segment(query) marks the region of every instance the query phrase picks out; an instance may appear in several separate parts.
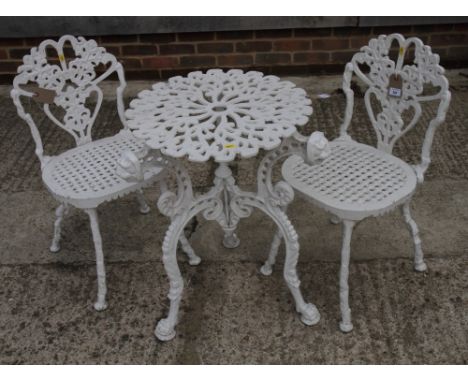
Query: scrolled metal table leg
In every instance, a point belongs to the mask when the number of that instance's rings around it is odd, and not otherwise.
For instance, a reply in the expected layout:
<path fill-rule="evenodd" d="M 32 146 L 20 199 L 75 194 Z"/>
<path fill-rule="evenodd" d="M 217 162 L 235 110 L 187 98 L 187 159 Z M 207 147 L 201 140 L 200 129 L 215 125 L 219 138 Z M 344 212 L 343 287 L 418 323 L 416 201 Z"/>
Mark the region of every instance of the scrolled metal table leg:
<path fill-rule="evenodd" d="M 301 321 L 305 324 L 310 326 L 318 323 L 320 319 L 320 313 L 314 304 L 310 303 L 306 303 L 300 290 L 300 281 L 296 270 L 299 254 L 299 246 L 297 234 L 295 230 L 284 212 L 279 208 L 275 208 L 274 220 L 276 221 L 280 229 L 285 240 L 286 251 L 286 255 L 283 273 L 284 278 L 289 289 L 295 301 L 296 307 L 296 311 L 301 314 Z"/>
<path fill-rule="evenodd" d="M 279 233 L 285 239 L 286 255 L 284 270 L 284 278 L 289 289 L 295 301 L 296 311 L 301 314 L 301 321 L 307 325 L 313 325 L 319 322 L 320 315 L 315 305 L 311 303 L 306 303 L 300 290 L 300 283 L 296 269 L 299 253 L 299 246 L 297 233 L 284 212 L 282 207 L 274 206 L 266 200 L 260 195 L 248 192 L 243 192 L 236 188 L 236 196 L 233 200 L 232 206 L 239 217 L 247 217 L 250 213 L 248 207 L 255 207 L 261 210 L 275 222 L 279 229 Z"/>
<path fill-rule="evenodd" d="M 168 297 L 170 301 L 170 305 L 169 312 L 166 318 L 160 320 L 155 329 L 155 336 L 162 341 L 168 341 L 174 338 L 176 333 L 175 329 L 178 319 L 178 313 L 184 285 L 184 283 L 178 264 L 176 254 L 177 243 L 183 228 L 182 224 L 182 216 L 172 222 L 166 234 L 163 244 L 163 262 L 166 273 L 169 279 L 170 287 Z"/>
<path fill-rule="evenodd" d="M 288 206 L 292 201 L 294 197 L 294 191 L 287 183 L 283 181 L 273 184 L 273 168 L 280 160 L 294 154 L 300 155 L 304 157 L 306 148 L 305 143 L 308 138 L 297 135 L 297 136 L 284 140 L 281 146 L 265 155 L 261 162 L 257 171 L 257 185 L 258 195 L 271 204 L 280 207 L 285 212 Z M 281 231 L 277 230 L 273 238 L 268 258 L 260 269 L 261 273 L 266 276 L 270 275 L 277 256 L 282 237 Z"/>
<path fill-rule="evenodd" d="M 207 193 L 194 199 L 190 191 L 183 198 L 185 202 L 172 216 L 172 221 L 167 231 L 163 244 L 163 259 L 164 267 L 170 283 L 170 287 L 168 297 L 170 301 L 170 306 L 168 316 L 160 320 L 155 329 L 155 336 L 162 341 L 168 341 L 175 337 L 175 327 L 178 321 L 178 315 L 184 284 L 177 260 L 177 244 L 180 239 L 184 244 L 183 234 L 183 230 L 185 226 L 194 216 L 203 211 L 205 218 L 215 220 L 223 213 L 223 204 L 220 198 L 223 187 L 221 184 L 217 184 Z M 163 202 L 171 195 L 163 194 L 157 204 L 164 210 L 168 205 Z M 190 257 L 190 264 L 199 257 L 195 255 L 196 258 Z"/>
<path fill-rule="evenodd" d="M 282 236 L 280 230 L 277 230 L 274 235 L 270 249 L 270 251 L 267 259 L 260 269 L 260 271 L 263 275 L 268 276 L 272 274 L 273 267 L 276 261 L 276 258 L 281 244 Z"/>
<path fill-rule="evenodd" d="M 202 211 L 206 220 L 216 220 L 225 232 L 232 233 L 238 222 L 242 218 L 250 216 L 254 207 L 260 209 L 275 222 L 279 229 L 279 235 L 285 239 L 286 249 L 286 257 L 284 269 L 284 277 L 295 301 L 296 311 L 300 313 L 302 322 L 308 325 L 315 325 L 320 319 L 320 315 L 315 305 L 305 302 L 300 289 L 300 282 L 296 271 L 296 267 L 299 254 L 299 247 L 297 235 L 283 210 L 283 206 L 272 203 L 267 193 L 256 193 L 242 191 L 235 185 L 235 181 L 229 168 L 226 164 L 220 164 L 217 170 L 214 185 L 208 193 L 194 198 L 191 192 L 191 183 L 183 168 L 179 167 L 179 178 L 185 180 L 184 192 L 178 197 L 174 194 L 166 192 L 161 195 L 158 206 L 164 214 L 171 217 L 172 222 L 166 234 L 163 245 L 163 258 L 164 266 L 170 282 L 170 288 L 168 296 L 170 300 L 170 307 L 167 317 L 159 321 L 155 330 L 156 337 L 163 341 L 171 340 L 175 335 L 175 329 L 178 319 L 178 313 L 183 290 L 183 281 L 177 261 L 176 252 L 177 243 L 181 236 L 185 225 L 196 215 Z M 292 191 L 287 184 L 281 182 L 275 186 L 276 194 L 280 196 L 285 200 L 290 201 Z M 229 201 L 225 200 L 226 191 L 229 196 Z"/>

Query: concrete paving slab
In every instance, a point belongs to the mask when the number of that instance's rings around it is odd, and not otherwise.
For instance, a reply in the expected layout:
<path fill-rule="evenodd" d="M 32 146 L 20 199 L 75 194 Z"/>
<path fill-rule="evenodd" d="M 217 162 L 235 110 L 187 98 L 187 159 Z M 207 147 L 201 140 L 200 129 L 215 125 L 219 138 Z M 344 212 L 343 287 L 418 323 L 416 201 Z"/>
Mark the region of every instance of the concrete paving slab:
<path fill-rule="evenodd" d="M 53 230 L 55 203 L 46 191 L 27 191 L 10 194 L 0 194 L 0 206 L 3 218 L 0 222 L 0 264 L 18 264 L 64 262 L 94 262 L 94 249 L 87 215 L 73 208 L 63 221 L 62 251 L 54 254 L 48 250 Z M 427 257 L 439 257 L 468 252 L 468 180 L 428 180 L 413 200 L 413 215 L 419 226 L 424 249 Z M 130 196 L 103 205 L 99 210 L 99 215 L 106 262 L 132 261 L 136 262 L 159 261 L 161 257 L 161 246 L 169 220 L 159 213 L 155 205 L 159 192 L 154 187 L 145 193 L 153 208 L 148 215 L 140 215 L 136 200 Z M 229 251 L 222 244 L 222 231 L 216 222 L 205 221 L 200 215 L 186 227 L 186 235 L 190 237 L 193 248 L 205 260 L 224 262 L 252 261 L 261 262 L 266 258 L 276 226 L 259 211 L 255 211 L 251 217 L 240 222 L 237 232 L 242 241 L 238 248 Z M 352 259 L 412 258 L 413 248 L 408 231 L 399 210 L 383 216 L 365 220 L 355 228 L 352 245 Z M 297 197 L 289 209 L 289 216 L 299 235 L 301 248 L 300 262 L 319 260 L 339 261 L 341 241 L 341 226 L 330 224 L 328 214 Z M 278 260 L 281 264 L 285 251 L 281 247 Z M 186 260 L 181 252 L 180 257 L 182 261 Z"/>
<path fill-rule="evenodd" d="M 368 364 L 413 363 L 464 364 L 468 362 L 467 282 L 468 270 L 466 255 L 429 260 L 430 272 L 426 275 L 413 272 L 406 261 L 399 259 L 351 263 L 351 299 L 355 328 L 352 333 L 344 335 L 338 329 L 339 314 L 337 277 L 339 264 L 318 261 L 301 265 L 302 287 L 306 298 L 317 305 L 322 315 L 321 321 L 314 327 L 303 326 L 294 310 L 291 298 L 279 271 L 269 277 L 261 276 L 254 262 L 221 263 L 208 261 L 196 267 L 181 265 L 186 283 L 177 335 L 171 343 L 160 343 L 153 335 L 155 323 L 167 313 L 167 283 L 160 263 L 115 263 L 108 266 L 109 294 L 109 310 L 99 313 L 92 310 L 95 287 L 94 267 L 62 264 L 4 266 L 0 268 L 1 283 L 0 296 L 0 363 L 17 363 L 156 364 L 311 364 L 324 363 Z"/>

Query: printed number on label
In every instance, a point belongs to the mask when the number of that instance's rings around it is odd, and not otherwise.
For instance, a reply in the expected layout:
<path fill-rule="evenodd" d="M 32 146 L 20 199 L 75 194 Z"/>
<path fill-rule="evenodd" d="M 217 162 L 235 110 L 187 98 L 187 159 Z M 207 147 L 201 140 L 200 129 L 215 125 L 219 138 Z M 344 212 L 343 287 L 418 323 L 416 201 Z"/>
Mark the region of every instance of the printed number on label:
<path fill-rule="evenodd" d="M 401 97 L 401 89 L 395 88 L 389 88 L 389 95 L 395 97 Z"/>

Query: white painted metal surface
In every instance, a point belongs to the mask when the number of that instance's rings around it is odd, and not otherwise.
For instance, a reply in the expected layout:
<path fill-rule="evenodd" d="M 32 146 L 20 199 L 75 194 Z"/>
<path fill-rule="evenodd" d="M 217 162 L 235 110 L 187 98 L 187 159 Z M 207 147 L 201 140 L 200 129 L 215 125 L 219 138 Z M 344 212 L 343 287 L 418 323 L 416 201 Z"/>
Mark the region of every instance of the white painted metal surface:
<path fill-rule="evenodd" d="M 39 46 L 31 49 L 31 53 L 25 56 L 14 80 L 11 96 L 20 116 L 29 125 L 36 147 L 36 153 L 41 163 L 43 181 L 53 196 L 61 203 L 57 209 L 53 240 L 50 248 L 53 253 L 60 249 L 61 224 L 70 205 L 88 212 L 96 253 L 96 260 L 98 283 L 98 297 L 94 306 L 96 310 L 106 309 L 106 284 L 102 244 L 96 208 L 102 203 L 135 191 L 142 214 L 150 211 L 141 191 L 142 187 L 161 178 L 164 174 L 161 167 L 155 166 L 145 172 L 141 179 L 128 181 L 123 179 L 116 174 L 116 162 L 125 150 L 135 153 L 145 148 L 144 142 L 136 138 L 129 132 L 125 118 L 122 95 L 126 84 L 121 64 L 102 47 L 98 47 L 95 41 L 66 35 L 57 41 L 45 40 Z M 54 91 L 49 103 L 39 104 L 46 116 L 56 125 L 72 135 L 75 140 L 77 147 L 56 156 L 45 156 L 39 130 L 27 107 L 42 90 Z M 103 94 L 98 84 L 113 73 L 117 73 L 120 82 L 117 88 L 117 110 L 124 128 L 115 136 L 98 140 L 92 142 L 91 131 L 102 103 Z M 72 49 L 73 53 L 69 58 L 65 53 L 67 49 Z M 30 85 L 38 85 L 39 89 L 31 90 Z M 98 75 L 97 67 L 103 72 Z"/>
<path fill-rule="evenodd" d="M 260 209 L 276 223 L 286 245 L 286 259 L 284 269 L 284 278 L 294 298 L 297 312 L 301 313 L 301 321 L 308 325 L 316 324 L 320 318 L 319 312 L 313 304 L 305 302 L 299 288 L 300 282 L 296 271 L 299 249 L 297 235 L 283 209 L 293 198 L 294 194 L 291 187 L 283 181 L 272 185 L 271 173 L 273 166 L 279 160 L 293 153 L 306 154 L 308 138 L 302 136 L 296 132 L 296 126 L 305 124 L 312 112 L 311 103 L 302 89 L 295 88 L 294 84 L 257 72 L 209 70 L 206 74 L 196 72 L 189 74 L 187 78 L 177 77 L 170 79 L 167 84 L 155 84 L 152 90 L 141 92 L 138 99 L 132 101 L 126 113 L 129 125 L 136 136 L 146 139 L 148 150 L 138 158 L 128 155 L 127 178 L 141 178 L 143 172 L 138 163 L 149 163 L 156 161 L 163 164 L 166 171 L 174 174 L 177 180 L 177 191 L 163 190 L 158 202 L 158 207 L 163 214 L 172 219 L 163 244 L 163 261 L 170 283 L 169 297 L 170 305 L 168 316 L 159 322 L 154 332 L 158 339 L 165 341 L 174 338 L 184 283 L 177 263 L 176 246 L 185 225 L 198 213 L 202 213 L 205 219 L 217 221 L 224 231 L 224 245 L 230 249 L 240 244 L 235 232 L 239 219 L 249 217 L 255 207 Z M 244 158 L 256 155 L 260 149 L 269 150 L 261 162 L 257 172 L 258 180 L 257 192 L 246 192 L 239 188 L 228 165 L 237 155 Z M 185 157 L 192 161 L 205 161 L 212 157 L 219 163 L 212 188 L 206 194 L 194 195 L 188 172 L 178 158 Z M 321 137 L 315 143 L 320 145 Z"/>
<path fill-rule="evenodd" d="M 56 199 L 63 203 L 69 204 L 79 208 L 95 208 L 102 203 L 117 198 L 133 191 L 139 190 L 142 186 L 151 182 L 158 176 L 162 169 L 155 167 L 144 174 L 144 179 L 138 182 L 125 180 L 116 173 L 117 163 L 124 151 L 130 150 L 134 153 L 144 149 L 144 142 L 138 140 L 127 130 L 123 130 L 116 135 L 76 147 L 50 159 L 42 172 L 42 178 L 46 186 Z"/>
<path fill-rule="evenodd" d="M 282 168 L 282 173 L 285 180 L 295 189 L 306 195 L 313 195 L 312 203 L 343 219 L 358 220 L 370 216 L 377 216 L 383 214 L 411 196 L 416 188 L 417 181 L 415 172 L 412 167 L 393 155 L 387 154 L 375 148 L 349 140 L 336 140 L 330 143 L 331 155 L 324 160 L 320 165 L 311 166 L 298 156 L 293 156 L 286 160 Z"/>
<path fill-rule="evenodd" d="M 423 182 L 425 172 L 430 162 L 430 151 L 435 130 L 444 120 L 450 101 L 448 82 L 444 75 L 444 70 L 439 64 L 439 56 L 417 38 L 405 38 L 398 33 L 388 36 L 382 35 L 372 40 L 355 55 L 345 69 L 343 87 L 347 102 L 344 121 L 341 126 L 339 138 L 330 143 L 332 154 L 320 163 L 313 165 L 306 164 L 300 156 L 294 156 L 285 161 L 282 170 L 283 177 L 299 193 L 314 204 L 332 213 L 334 223 L 343 222 L 343 238 L 340 275 L 340 305 L 342 317 L 340 328 L 344 333 L 353 330 L 349 305 L 348 271 L 350 255 L 350 245 L 353 228 L 357 222 L 367 217 L 380 215 L 400 206 L 414 242 L 414 268 L 418 271 L 426 271 L 418 228 L 410 213 L 409 204 L 418 183 Z M 412 167 L 391 154 L 397 140 L 415 126 L 421 118 L 423 104 L 429 101 L 437 102 L 437 114 L 428 124 L 422 147 L 421 162 Z M 354 73 L 367 87 L 364 98 L 368 114 L 377 136 L 377 149 L 355 142 L 348 133 L 353 111 L 354 94 L 350 83 Z M 266 274 L 271 273 L 271 267 L 275 262 L 281 236 L 278 232 L 274 238 L 269 257 L 261 271 Z M 390 49 L 396 45 L 397 51 L 397 61 L 390 59 Z M 414 58 L 408 61 L 409 57 L 410 53 Z M 377 103 L 381 108 L 374 108 Z"/>
<path fill-rule="evenodd" d="M 205 161 L 212 157 L 218 162 L 230 162 L 238 155 L 245 158 L 256 156 L 260 149 L 271 150 L 278 146 L 283 138 L 291 136 L 296 130 L 295 125 L 304 125 L 312 111 L 309 100 L 304 90 L 296 87 L 292 82 L 279 80 L 277 76 L 265 76 L 259 72 L 252 71 L 244 73 L 240 70 L 230 70 L 226 72 L 219 69 L 212 69 L 205 72 L 191 72 L 186 78 L 181 76 L 170 78 L 167 83 L 156 83 L 151 90 L 142 91 L 137 98 L 131 102 L 126 114 L 130 128 L 136 136 L 144 139 L 151 148 L 160 150 L 163 154 L 177 158 L 187 156 L 190 161 Z"/>

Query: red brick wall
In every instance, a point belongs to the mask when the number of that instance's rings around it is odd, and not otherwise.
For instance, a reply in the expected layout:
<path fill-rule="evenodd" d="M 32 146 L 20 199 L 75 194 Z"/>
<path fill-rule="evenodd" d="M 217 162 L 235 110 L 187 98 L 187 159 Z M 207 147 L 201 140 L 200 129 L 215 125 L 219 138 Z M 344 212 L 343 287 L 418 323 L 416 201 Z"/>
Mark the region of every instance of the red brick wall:
<path fill-rule="evenodd" d="M 434 51 L 440 54 L 442 65 L 448 68 L 455 67 L 468 66 L 468 24 L 449 24 L 443 25 L 384 27 L 363 28 L 359 27 L 343 28 L 270 30 L 219 32 L 179 33 L 147 35 L 110 36 L 95 37 L 99 44 L 118 57 L 123 64 L 126 71 L 127 79 L 157 79 L 185 73 L 197 69 L 205 69 L 213 67 L 255 69 L 279 75 L 317 73 L 337 73 L 342 71 L 344 65 L 359 48 L 367 43 L 370 38 L 378 35 L 398 32 L 408 36 L 412 35 L 420 37 L 425 43 L 432 46 Z M 0 82 L 6 83 L 10 82 L 22 58 L 32 46 L 39 44 L 42 39 L 22 38 L 24 39 L 0 39 Z"/>

